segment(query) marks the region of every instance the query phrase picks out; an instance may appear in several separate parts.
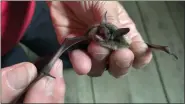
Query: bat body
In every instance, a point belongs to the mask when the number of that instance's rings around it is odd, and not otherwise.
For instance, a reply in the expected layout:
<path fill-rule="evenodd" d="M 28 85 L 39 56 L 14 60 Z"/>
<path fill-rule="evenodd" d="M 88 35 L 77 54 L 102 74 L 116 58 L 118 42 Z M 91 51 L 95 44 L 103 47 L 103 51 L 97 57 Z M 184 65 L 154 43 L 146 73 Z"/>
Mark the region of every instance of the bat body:
<path fill-rule="evenodd" d="M 102 22 L 100 24 L 93 26 L 90 28 L 88 33 L 87 34 L 92 40 L 93 41 L 97 42 L 100 45 L 104 47 L 112 50 L 116 50 L 121 48 L 125 48 L 129 47 L 129 44 L 124 37 L 124 35 L 125 35 L 131 30 L 128 28 L 118 28 L 112 24 L 108 23 L 107 22 L 106 16 L 107 12 L 106 12 L 104 16 L 104 18 Z M 175 54 L 171 52 L 168 46 L 164 46 L 152 44 L 146 43 L 149 49 L 150 48 L 157 50 L 160 50 L 165 52 L 173 56 L 177 59 L 179 58 L 175 55 Z"/>

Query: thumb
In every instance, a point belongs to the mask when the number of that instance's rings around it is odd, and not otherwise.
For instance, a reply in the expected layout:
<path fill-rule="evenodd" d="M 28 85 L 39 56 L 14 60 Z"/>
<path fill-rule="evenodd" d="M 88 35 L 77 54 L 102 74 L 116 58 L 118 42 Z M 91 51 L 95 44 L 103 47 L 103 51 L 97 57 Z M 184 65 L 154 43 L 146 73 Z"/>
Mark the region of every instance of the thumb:
<path fill-rule="evenodd" d="M 48 76 L 46 76 L 40 79 L 27 93 L 24 100 L 24 103 L 63 103 L 64 101 L 65 89 L 65 85 L 63 75 L 63 65 L 62 60 L 58 59 L 51 70 L 50 74 L 56 78 L 57 79 L 52 78 Z"/>
<path fill-rule="evenodd" d="M 36 76 L 37 73 L 36 68 L 33 64 L 27 62 L 23 62 L 23 63 L 18 64 L 8 67 L 1 69 L 0 71 L 2 74 L 1 82 L 2 84 L 1 97 L 1 99 L 2 97 L 1 102 L 6 103 L 8 103 L 15 99 L 29 84 Z"/>

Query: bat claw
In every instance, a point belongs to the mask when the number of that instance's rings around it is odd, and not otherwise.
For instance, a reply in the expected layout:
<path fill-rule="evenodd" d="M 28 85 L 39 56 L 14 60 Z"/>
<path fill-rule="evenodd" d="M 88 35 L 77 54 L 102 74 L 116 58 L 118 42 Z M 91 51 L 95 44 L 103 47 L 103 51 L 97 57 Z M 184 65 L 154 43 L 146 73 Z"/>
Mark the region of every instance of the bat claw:
<path fill-rule="evenodd" d="M 171 53 L 172 57 L 173 55 L 175 59 L 178 60 L 178 58 L 175 54 Z"/>
<path fill-rule="evenodd" d="M 56 77 L 53 76 L 48 73 L 43 73 L 47 76 L 49 76 L 55 79 Z"/>

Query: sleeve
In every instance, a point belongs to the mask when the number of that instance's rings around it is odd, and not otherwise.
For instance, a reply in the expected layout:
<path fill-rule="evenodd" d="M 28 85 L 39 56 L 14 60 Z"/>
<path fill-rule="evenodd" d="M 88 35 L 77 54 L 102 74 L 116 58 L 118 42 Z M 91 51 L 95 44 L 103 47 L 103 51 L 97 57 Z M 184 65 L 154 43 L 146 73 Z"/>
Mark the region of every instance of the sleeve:
<path fill-rule="evenodd" d="M 19 42 L 28 26 L 30 24 L 32 17 L 34 13 L 35 7 L 35 1 L 1 1 L 1 21 L 1 56 L 2 56 L 9 51 Z"/>

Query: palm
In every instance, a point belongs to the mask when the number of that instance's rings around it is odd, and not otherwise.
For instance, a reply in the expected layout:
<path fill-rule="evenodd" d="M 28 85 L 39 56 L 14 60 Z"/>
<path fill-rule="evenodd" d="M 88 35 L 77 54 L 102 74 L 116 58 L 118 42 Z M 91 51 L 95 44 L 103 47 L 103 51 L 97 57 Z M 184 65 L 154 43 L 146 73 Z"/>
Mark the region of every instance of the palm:
<path fill-rule="evenodd" d="M 109 2 L 91 2 L 85 1 L 83 2 L 62 2 L 59 4 L 56 3 L 55 5 L 53 2 L 52 6 L 51 13 L 53 21 L 53 24 L 56 29 L 59 41 L 61 44 L 61 42 L 65 36 L 76 35 L 74 36 L 83 35 L 88 28 L 93 25 L 101 22 L 105 12 L 107 11 L 102 9 L 104 8 L 99 8 L 102 7 L 104 5 L 109 5 Z M 111 12 L 110 10 L 109 12 Z M 111 20 L 110 18 L 109 20 Z"/>

